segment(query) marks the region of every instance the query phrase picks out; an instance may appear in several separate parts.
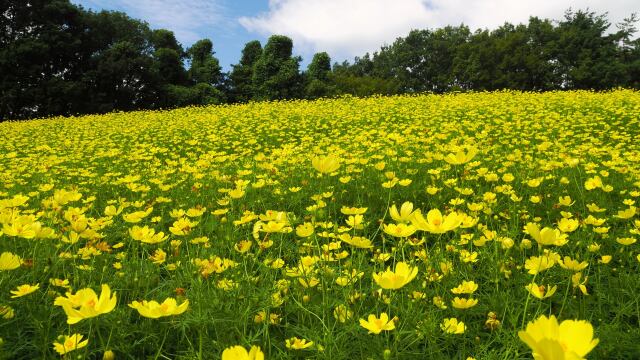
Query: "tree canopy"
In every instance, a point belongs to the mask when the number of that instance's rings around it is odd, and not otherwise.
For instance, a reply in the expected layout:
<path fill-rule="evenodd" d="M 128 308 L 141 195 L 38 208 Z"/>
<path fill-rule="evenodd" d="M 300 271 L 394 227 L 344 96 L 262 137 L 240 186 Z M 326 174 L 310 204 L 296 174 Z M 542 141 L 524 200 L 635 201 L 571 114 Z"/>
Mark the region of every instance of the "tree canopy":
<path fill-rule="evenodd" d="M 360 95 L 510 89 L 534 91 L 582 89 L 602 90 L 618 87 L 640 88 L 640 40 L 635 37 L 638 18 L 633 14 L 613 28 L 605 15 L 587 11 L 567 11 L 563 19 L 556 21 L 531 17 L 526 24 L 505 24 L 493 30 L 485 29 L 473 31 L 463 24 L 435 29 L 417 29 L 374 52 L 357 57 L 351 62 L 333 63 L 327 52 L 317 52 L 304 72 L 299 68 L 302 58 L 293 54 L 293 42 L 288 36 L 272 35 L 264 46 L 258 41 L 250 41 L 245 45 L 238 63 L 226 74 L 215 56 L 213 43 L 208 39 L 201 39 L 185 49 L 169 29 L 151 29 L 148 24 L 120 12 L 107 11 L 93 12 L 64 0 L 7 0 L 0 5 L 0 73 L 0 120 L 106 112 L 118 110 L 152 109 L 235 102 L 305 98 L 311 99 L 345 94 Z"/>

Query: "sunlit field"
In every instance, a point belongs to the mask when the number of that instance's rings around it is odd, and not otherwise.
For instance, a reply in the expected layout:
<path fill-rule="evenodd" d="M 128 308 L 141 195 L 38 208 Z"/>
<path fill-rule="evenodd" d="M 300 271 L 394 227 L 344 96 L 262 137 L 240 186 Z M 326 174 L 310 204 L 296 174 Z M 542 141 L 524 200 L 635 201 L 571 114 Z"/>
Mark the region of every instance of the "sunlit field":
<path fill-rule="evenodd" d="M 0 124 L 0 357 L 4 359 L 66 358 L 71 359 L 532 359 L 534 352 L 539 359 L 636 359 L 640 357 L 640 215 L 640 92 L 620 90 L 611 92 L 491 93 L 384 97 L 266 103 L 52 119 Z"/>

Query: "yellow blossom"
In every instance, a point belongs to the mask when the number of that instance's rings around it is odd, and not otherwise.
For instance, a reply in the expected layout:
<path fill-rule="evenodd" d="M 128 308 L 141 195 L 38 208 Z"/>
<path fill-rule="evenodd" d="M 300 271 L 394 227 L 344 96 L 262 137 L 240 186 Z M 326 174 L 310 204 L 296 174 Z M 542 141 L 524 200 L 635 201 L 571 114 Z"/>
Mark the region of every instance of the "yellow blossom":
<path fill-rule="evenodd" d="M 290 338 L 285 340 L 285 344 L 288 349 L 298 350 L 302 350 L 310 347 L 315 343 L 312 341 L 308 341 L 305 339 L 300 339 L 296 337 L 295 337 Z"/>
<path fill-rule="evenodd" d="M 184 313 L 187 309 L 189 305 L 189 300 L 186 300 L 179 305 L 177 303 L 176 299 L 172 298 L 166 298 L 161 304 L 154 300 L 149 301 L 143 300 L 142 302 L 134 301 L 127 306 L 137 310 L 141 316 L 155 319 L 161 317 L 178 315 Z"/>
<path fill-rule="evenodd" d="M 24 296 L 30 294 L 39 289 L 39 282 L 38 284 L 32 285 L 27 284 L 21 285 L 16 288 L 16 290 L 11 290 L 10 293 L 12 294 L 11 298 L 16 298 Z"/>
<path fill-rule="evenodd" d="M 65 297 L 60 296 L 55 299 L 54 305 L 62 307 L 67 316 L 67 324 L 73 324 L 77 323 L 84 319 L 91 318 L 112 311 L 116 305 L 116 291 L 111 296 L 111 291 L 108 285 L 104 284 L 101 287 L 101 293 L 99 298 L 92 288 L 86 288 L 79 290 L 74 294 L 71 292 L 67 292 Z"/>
<path fill-rule="evenodd" d="M 439 234 L 453 230 L 460 226 L 462 221 L 459 215 L 454 212 L 443 217 L 441 213 L 438 209 L 432 209 L 427 214 L 427 218 L 425 219 L 420 211 L 421 210 L 416 210 L 413 214 L 411 221 L 412 224 L 416 229 L 432 233 Z"/>
<path fill-rule="evenodd" d="M 536 360 L 576 359 L 582 359 L 598 344 L 599 340 L 593 338 L 593 328 L 591 324 L 583 320 L 566 320 L 559 324 L 554 314 L 547 318 L 544 314 L 534 321 L 528 323 L 526 329 L 517 333 L 521 340 L 526 343 L 532 351 L 533 355 Z"/>
<path fill-rule="evenodd" d="M 88 340 L 82 341 L 83 335 L 78 334 L 74 334 L 70 336 L 63 335 L 59 336 L 55 342 L 54 340 L 53 347 L 58 354 L 63 355 L 67 354 L 67 353 L 84 347 L 88 345 Z"/>
<path fill-rule="evenodd" d="M 440 323 L 440 327 L 445 333 L 452 334 L 461 334 L 465 332 L 466 328 L 465 324 L 463 322 L 459 321 L 455 318 L 445 318 L 441 324 Z"/>
<path fill-rule="evenodd" d="M 382 289 L 398 289 L 404 286 L 416 277 L 418 271 L 418 267 L 410 267 L 406 262 L 398 262 L 395 267 L 395 271 L 391 271 L 389 267 L 385 272 L 373 273 L 374 280 Z"/>
<path fill-rule="evenodd" d="M 395 329 L 395 324 L 393 320 L 388 317 L 387 313 L 381 313 L 378 319 L 373 313 L 369 315 L 366 321 L 363 319 L 359 319 L 360 326 L 361 326 L 369 331 L 369 334 L 379 334 L 383 331 L 390 331 Z"/>
<path fill-rule="evenodd" d="M 251 346 L 250 350 L 248 351 L 242 346 L 237 345 L 226 348 L 222 353 L 221 360 L 264 360 L 264 355 L 259 346 Z"/>
<path fill-rule="evenodd" d="M 533 282 L 525 286 L 525 289 L 533 296 L 541 300 L 552 296 L 557 290 L 557 286 L 551 286 L 547 285 L 546 289 L 543 285 L 539 285 Z"/>
<path fill-rule="evenodd" d="M 22 262 L 22 259 L 17 255 L 13 254 L 9 252 L 3 252 L 0 256 L 0 271 L 14 270 L 21 266 Z"/>

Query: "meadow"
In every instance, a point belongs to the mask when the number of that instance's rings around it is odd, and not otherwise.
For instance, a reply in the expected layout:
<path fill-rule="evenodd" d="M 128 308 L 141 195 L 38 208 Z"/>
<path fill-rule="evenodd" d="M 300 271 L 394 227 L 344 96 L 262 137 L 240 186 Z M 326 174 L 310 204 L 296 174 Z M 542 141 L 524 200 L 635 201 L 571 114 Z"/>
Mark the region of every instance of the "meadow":
<path fill-rule="evenodd" d="M 532 359 L 605 359 L 640 358 L 640 215 L 640 93 L 628 89 L 601 93 L 584 91 L 535 93 L 506 92 L 334 99 L 254 103 L 0 123 L 0 359 L 66 358 L 78 359 Z"/>

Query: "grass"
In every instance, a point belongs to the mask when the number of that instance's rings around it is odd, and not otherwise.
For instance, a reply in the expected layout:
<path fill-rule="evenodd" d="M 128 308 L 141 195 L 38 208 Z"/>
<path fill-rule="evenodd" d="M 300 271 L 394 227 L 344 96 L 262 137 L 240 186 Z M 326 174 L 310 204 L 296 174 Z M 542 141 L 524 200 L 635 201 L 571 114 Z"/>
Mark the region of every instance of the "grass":
<path fill-rule="evenodd" d="M 429 95 L 280 102 L 64 118 L 0 124 L 0 200 L 0 251 L 20 256 L 19 268 L 0 271 L 0 359 L 58 358 L 52 344 L 59 335 L 82 334 L 89 344 L 62 355 L 71 358 L 101 358 L 108 349 L 119 359 L 219 359 L 224 349 L 235 345 L 260 347 L 267 359 L 392 359 L 531 359 L 531 351 L 518 337 L 518 332 L 542 314 L 589 321 L 601 342 L 588 355 L 593 358 L 637 358 L 640 354 L 640 295 L 638 242 L 623 246 L 618 239 L 638 239 L 640 224 L 637 208 L 640 194 L 640 95 L 635 91 L 619 90 L 605 93 L 581 92 L 522 93 L 506 92 L 435 96 Z M 432 208 L 454 216 L 468 215 L 463 225 L 440 234 L 422 230 L 400 238 L 387 233 L 384 226 L 395 223 L 389 209 L 409 201 L 426 216 Z M 115 309 L 69 326 L 64 308 L 53 303 L 67 292 L 90 288 L 99 293 L 103 283 L 117 293 Z M 144 317 L 126 304 L 143 300 L 162 301 L 168 297 L 190 302 L 185 313 L 153 319 Z M 577 229 L 566 231 L 567 243 L 560 246 L 540 245 L 523 230 L 530 222 L 556 230 L 562 218 L 577 219 Z M 416 277 L 397 290 L 381 289 L 371 275 L 403 262 L 419 269 Z M 394 330 L 371 335 L 358 321 L 383 312 L 396 319 Z M 137 225 L 163 232 L 167 239 L 151 245 L 134 239 L 130 233 Z M 588 264 L 580 273 L 586 294 L 571 280 L 576 272 L 562 268 L 557 260 L 567 256 Z M 554 267 L 532 276 L 525 267 L 526 260 L 538 255 L 553 259 Z M 558 288 L 553 295 L 540 301 L 524 288 L 531 283 Z M 463 334 L 447 334 L 441 328 L 444 318 L 455 318 L 466 325 Z M 479 287 L 472 295 L 454 295 L 451 290 L 464 281 L 474 281 Z M 342 207 L 367 208 L 361 224 L 352 223 Z M 14 299 L 9 292 L 24 284 L 39 284 L 39 290 Z M 478 299 L 476 306 L 461 311 L 451 305 L 454 297 Z M 346 234 L 371 240 L 372 248 L 358 248 L 344 241 Z M 287 349 L 285 341 L 294 337 L 314 342 L 307 349 Z M 176 221 L 183 218 L 197 224 L 176 231 Z M 323 175 L 311 162 L 316 159 L 330 167 Z M 340 319 L 333 313 L 336 308 L 347 309 L 351 317 Z M 126 214 L 149 211 L 134 224 Z M 488 313 L 493 312 L 500 325 L 487 327 Z M 53 284 L 52 279 L 69 280 L 69 289 Z M 433 297 L 441 297 L 446 308 L 435 306 Z M 598 180 L 600 185 L 588 190 L 586 184 Z M 570 204 L 560 204 L 563 196 L 571 197 Z M 303 223 L 314 233 L 303 235 Z M 627 208 L 630 216 L 617 216 Z M 463 161 L 450 163 L 459 154 Z"/>

